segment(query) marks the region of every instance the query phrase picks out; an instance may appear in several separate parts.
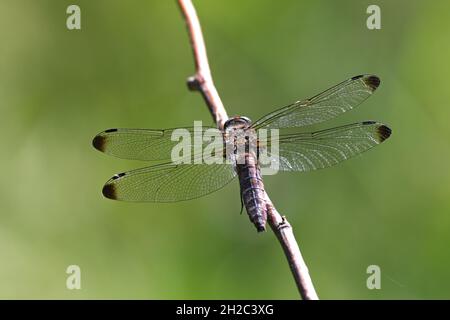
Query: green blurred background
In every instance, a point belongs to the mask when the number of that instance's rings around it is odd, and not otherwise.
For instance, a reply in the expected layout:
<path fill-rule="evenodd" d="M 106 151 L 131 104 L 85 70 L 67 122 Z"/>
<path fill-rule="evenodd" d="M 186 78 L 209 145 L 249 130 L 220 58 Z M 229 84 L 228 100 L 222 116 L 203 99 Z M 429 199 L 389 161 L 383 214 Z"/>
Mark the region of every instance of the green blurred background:
<path fill-rule="evenodd" d="M 175 1 L 113 0 L 80 1 L 0 0 L 0 128 L 2 177 L 0 181 L 0 298 L 113 298 L 163 299 L 272 298 L 297 299 L 298 294 L 282 250 L 271 231 L 258 235 L 245 214 L 241 216 L 238 183 L 198 200 L 171 204 L 138 204 L 109 201 L 101 196 L 102 184 L 115 173 L 146 164 L 107 157 L 93 149 L 90 141 L 97 132 L 114 127 L 162 128 L 191 125 L 193 120 L 212 121 L 200 95 L 186 90 L 185 79 L 195 71 L 184 23 Z M 394 134 L 384 145 L 340 165 L 310 173 L 282 173 L 265 179 L 266 188 L 279 211 L 290 219 L 320 298 L 330 299 L 450 298 L 450 169 L 449 83 L 450 65 L 450 1 L 361 1 L 303 0 L 276 2 L 267 0 L 198 1 L 194 1 L 201 21 L 216 85 L 230 115 L 243 114 L 254 119 L 298 99 L 307 98 L 347 78 L 362 73 L 376 73 L 383 81 L 376 94 L 355 110 L 325 125 L 333 126 L 372 118 L 391 125 Z M 73 263 L 82 267 L 82 290 L 66 290 L 66 268 Z M 82 30 L 69 31 L 66 27 L 66 8 L 71 3 L 81 7 Z M 367 30 L 366 25 L 368 4 L 379 4 L 382 16 L 382 30 Z M 382 276 L 381 290 L 366 289 L 366 267 L 379 264 Z"/>

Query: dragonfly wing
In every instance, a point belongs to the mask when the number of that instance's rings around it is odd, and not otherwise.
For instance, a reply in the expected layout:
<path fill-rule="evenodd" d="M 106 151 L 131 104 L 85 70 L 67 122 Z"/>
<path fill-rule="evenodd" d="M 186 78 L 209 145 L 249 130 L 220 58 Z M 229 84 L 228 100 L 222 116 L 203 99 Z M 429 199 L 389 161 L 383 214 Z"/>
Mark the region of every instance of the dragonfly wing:
<path fill-rule="evenodd" d="M 113 177 L 107 182 L 103 188 L 103 195 L 108 198 L 116 200 L 146 202 L 173 202 L 187 200 L 197 198 L 213 192 L 223 187 L 227 184 L 234 178 L 236 174 L 232 166 L 228 164 L 179 164 L 167 163 L 148 167 L 118 174 Z"/>
<path fill-rule="evenodd" d="M 380 80 L 377 76 L 371 75 L 359 75 L 345 81 L 309 99 L 296 102 L 288 106 L 275 111 L 265 116 L 254 123 L 252 127 L 256 129 L 263 128 L 276 128 L 299 127 L 315 124 L 331 119 L 343 113 L 352 109 L 368 98 L 377 88 L 380 84 Z"/>
<path fill-rule="evenodd" d="M 300 171 L 305 172 L 332 166 L 368 150 L 381 143 L 389 137 L 391 133 L 391 129 L 384 125 L 373 121 L 366 121 L 361 123 L 357 123 L 310 133 L 303 133 L 287 135 L 281 135 L 279 139 L 278 156 L 278 161 L 271 168 L 283 171 Z M 267 154 L 270 155 L 270 147 Z"/>
<path fill-rule="evenodd" d="M 160 130 L 142 129 L 110 129 L 102 132 L 96 135 L 93 140 L 93 145 L 97 150 L 116 157 L 125 159 L 154 161 L 155 160 L 170 160 L 173 148 L 180 142 L 179 135 L 186 134 L 189 138 L 188 144 L 189 148 L 193 144 L 194 134 L 194 127 L 181 128 Z M 218 129 L 207 127 L 203 127 L 199 129 L 198 133 L 202 135 L 207 130 L 216 130 Z M 205 142 L 201 140 L 200 144 L 204 146 Z"/>

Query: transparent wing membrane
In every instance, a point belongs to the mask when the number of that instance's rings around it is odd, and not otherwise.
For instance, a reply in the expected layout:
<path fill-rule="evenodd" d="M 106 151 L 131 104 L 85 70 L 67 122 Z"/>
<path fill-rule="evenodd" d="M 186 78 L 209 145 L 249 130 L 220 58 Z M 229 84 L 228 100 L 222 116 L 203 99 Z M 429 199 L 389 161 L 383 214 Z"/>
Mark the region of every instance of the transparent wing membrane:
<path fill-rule="evenodd" d="M 119 158 L 137 160 L 155 161 L 156 160 L 171 160 L 171 153 L 173 149 L 179 142 L 180 140 L 172 141 L 172 135 L 175 130 L 183 130 L 190 135 L 192 140 L 194 136 L 194 127 L 159 130 L 143 129 L 110 129 L 102 132 L 95 136 L 93 140 L 93 145 L 96 149 L 105 153 Z M 203 127 L 199 133 L 203 135 L 206 130 L 215 129 L 210 127 Z M 201 140 L 200 144 L 203 148 L 208 143 Z M 193 140 L 189 145 L 193 146 Z"/>
<path fill-rule="evenodd" d="M 286 107 L 280 109 L 265 116 L 254 123 L 252 127 L 256 129 L 263 128 L 277 128 L 300 127 L 315 124 L 329 120 L 341 114 L 354 108 L 370 96 L 380 84 L 380 79 L 372 75 L 360 75 L 347 80 L 309 99 L 296 102 Z"/>
<path fill-rule="evenodd" d="M 279 156 L 278 169 L 282 171 L 300 171 L 305 172 L 332 166 L 357 155 L 381 143 L 390 136 L 391 130 L 385 125 L 371 121 L 359 123 L 333 128 L 311 133 L 305 133 L 286 135 L 280 136 L 279 145 Z"/>
<path fill-rule="evenodd" d="M 169 163 L 167 164 L 157 165 L 118 174 L 111 178 L 105 185 L 103 189 L 104 196 L 111 199 L 126 201 L 157 202 L 173 202 L 187 200 L 197 198 L 213 192 L 223 187 L 231 181 L 236 175 L 232 165 L 224 164 L 188 164 L 178 165 Z"/>

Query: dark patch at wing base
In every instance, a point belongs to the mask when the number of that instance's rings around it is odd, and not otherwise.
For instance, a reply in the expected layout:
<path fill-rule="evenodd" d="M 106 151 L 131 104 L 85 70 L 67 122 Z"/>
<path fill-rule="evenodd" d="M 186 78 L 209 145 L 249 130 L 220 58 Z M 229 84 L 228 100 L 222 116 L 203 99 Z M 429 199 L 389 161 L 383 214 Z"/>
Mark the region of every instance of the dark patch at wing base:
<path fill-rule="evenodd" d="M 379 136 L 380 143 L 384 141 L 389 138 L 392 132 L 392 130 L 388 127 L 384 125 L 381 125 L 378 129 L 377 131 Z"/>
<path fill-rule="evenodd" d="M 117 199 L 116 194 L 115 186 L 112 184 L 109 183 L 105 184 L 102 190 L 102 194 L 107 198 L 115 200 Z"/>

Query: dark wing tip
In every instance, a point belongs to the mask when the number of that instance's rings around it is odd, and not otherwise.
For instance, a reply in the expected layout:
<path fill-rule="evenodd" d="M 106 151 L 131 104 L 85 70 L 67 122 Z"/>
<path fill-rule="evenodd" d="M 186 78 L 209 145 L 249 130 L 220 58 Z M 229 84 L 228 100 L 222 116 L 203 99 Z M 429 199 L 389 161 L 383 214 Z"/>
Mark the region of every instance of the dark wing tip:
<path fill-rule="evenodd" d="M 371 75 L 364 78 L 364 83 L 374 91 L 378 88 L 381 82 L 380 78 L 376 77 L 378 76 Z"/>
<path fill-rule="evenodd" d="M 100 133 L 95 136 L 92 142 L 92 145 L 98 150 L 104 152 L 105 150 L 106 141 L 107 139 L 108 133 L 116 132 L 119 130 L 117 129 L 108 129 Z"/>
<path fill-rule="evenodd" d="M 392 130 L 388 127 L 384 125 L 380 125 L 377 129 L 378 136 L 380 143 L 384 141 L 389 138 L 392 132 Z"/>
<path fill-rule="evenodd" d="M 116 194 L 115 185 L 110 183 L 106 183 L 103 188 L 102 190 L 102 194 L 107 198 L 115 200 L 116 198 L 117 200 Z"/>
<path fill-rule="evenodd" d="M 102 135 L 98 134 L 100 135 L 95 136 L 92 142 L 93 147 L 98 150 L 104 152 L 105 148 L 106 137 Z"/>
<path fill-rule="evenodd" d="M 103 195 L 107 198 L 115 200 L 117 200 L 117 195 L 116 184 L 112 181 L 119 179 L 127 174 L 123 172 L 124 173 L 119 173 L 114 175 L 104 186 L 102 190 Z"/>

